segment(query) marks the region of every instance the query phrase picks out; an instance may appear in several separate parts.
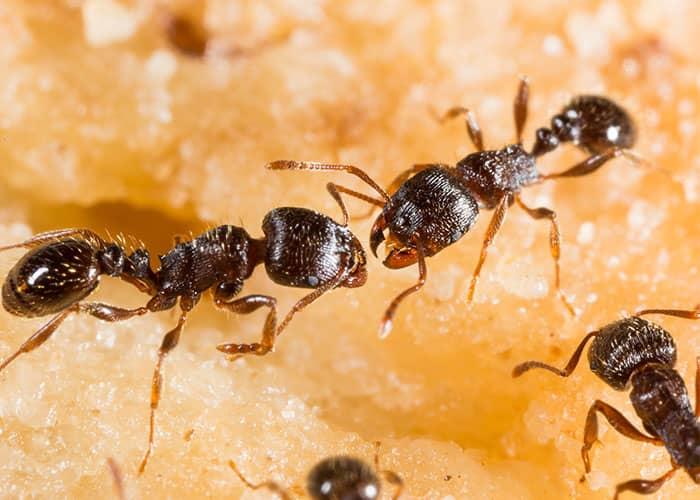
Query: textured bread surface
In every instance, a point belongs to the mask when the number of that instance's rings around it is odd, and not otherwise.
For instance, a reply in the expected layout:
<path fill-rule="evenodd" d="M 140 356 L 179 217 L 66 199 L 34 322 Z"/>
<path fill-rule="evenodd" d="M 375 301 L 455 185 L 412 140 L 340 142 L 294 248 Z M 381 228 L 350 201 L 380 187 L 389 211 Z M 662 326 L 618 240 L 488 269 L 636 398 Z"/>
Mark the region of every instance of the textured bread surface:
<path fill-rule="evenodd" d="M 513 206 L 487 260 L 472 306 L 464 300 L 491 212 L 484 211 L 465 238 L 428 260 L 428 283 L 400 307 L 391 336 L 381 341 L 376 333 L 383 310 L 397 293 L 415 282 L 418 269 L 391 270 L 369 255 L 369 280 L 363 288 L 334 290 L 296 316 L 270 355 L 230 362 L 214 348 L 219 342 L 258 341 L 265 313 L 237 316 L 215 310 L 207 298 L 196 308 L 178 346 L 166 360 L 154 451 L 144 476 L 135 474 L 146 445 L 151 376 L 161 338 L 178 320 L 168 311 L 113 324 L 72 316 L 44 346 L 20 358 L 0 374 L 0 497 L 89 498 L 114 493 L 106 462 L 110 456 L 121 466 L 129 498 L 270 498 L 270 492 L 247 490 L 226 464 L 232 458 L 252 482 L 273 479 L 286 486 L 302 486 L 309 468 L 326 455 L 349 453 L 371 461 L 374 440 L 381 440 L 381 466 L 396 471 L 406 482 L 405 498 L 538 499 L 610 499 L 616 483 L 635 478 L 656 478 L 669 468 L 666 450 L 626 439 L 601 420 L 601 445 L 593 450 L 593 470 L 583 483 L 580 449 L 586 412 L 596 398 L 612 404 L 639 426 L 626 394 L 609 389 L 582 364 L 568 380 L 535 371 L 515 380 L 509 375 L 515 364 L 532 358 L 562 366 L 585 333 L 643 307 L 692 307 L 699 301 L 697 215 L 700 192 L 698 1 L 531 1 L 305 0 L 172 2 L 99 0 L 6 0 L 0 3 L 0 244 L 19 241 L 36 232 L 63 227 L 89 227 L 105 236 L 123 233 L 145 243 L 154 255 L 168 251 L 176 234 L 188 235 L 220 223 L 240 224 L 258 238 L 263 215 L 276 206 L 308 206 L 340 220 L 340 211 L 324 188 L 329 180 L 368 192 L 357 180 L 343 174 L 265 171 L 265 162 L 285 158 L 351 163 L 362 167 L 383 186 L 413 163 L 453 163 L 473 150 L 461 121 L 439 125 L 432 115 L 455 105 L 469 106 L 478 116 L 488 148 L 514 141 L 512 102 L 520 74 L 529 76 L 532 92 L 524 145 L 531 146 L 535 131 L 576 94 L 604 94 L 623 104 L 636 120 L 640 136 L 635 150 L 652 166 L 636 166 L 620 157 L 589 177 L 543 184 L 524 191 L 524 201 L 556 209 L 562 231 L 562 286 L 580 314 L 572 319 L 555 296 L 547 226 Z M 692 389 L 696 356 L 700 354 L 700 324 L 661 318 L 678 343 L 678 370 Z M 182 16 L 208 34 L 206 54 L 193 58 L 170 44 L 165 33 L 174 16 Z M 22 319 L 1 311 L 0 358 L 10 354 L 47 319 Z M 282 314 L 306 292 L 273 285 L 260 267 L 243 291 L 277 296 Z M 147 298 L 127 285 L 105 277 L 94 298 L 123 306 L 141 306 Z M 569 144 L 540 161 L 542 172 L 560 171 L 585 157 Z M 655 497 L 695 498 L 700 489 L 681 471 Z M 372 218 L 351 221 L 352 230 L 367 245 Z M 0 253 L 0 275 L 5 276 L 23 251 Z M 360 216 L 367 207 L 350 201 L 350 212 Z"/>

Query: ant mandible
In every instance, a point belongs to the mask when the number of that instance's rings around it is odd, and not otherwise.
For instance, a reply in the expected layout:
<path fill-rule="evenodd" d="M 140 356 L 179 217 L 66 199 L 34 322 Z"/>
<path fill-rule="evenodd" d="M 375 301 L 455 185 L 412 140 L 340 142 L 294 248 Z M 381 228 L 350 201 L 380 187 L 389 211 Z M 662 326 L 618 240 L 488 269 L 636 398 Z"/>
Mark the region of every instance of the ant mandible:
<path fill-rule="evenodd" d="M 25 317 L 55 316 L 31 336 L 11 355 L 0 364 L 0 372 L 19 356 L 30 352 L 46 342 L 68 316 L 81 313 L 112 322 L 173 308 L 179 301 L 180 315 L 176 326 L 165 334 L 159 349 L 151 387 L 148 447 L 139 468 L 139 475 L 144 471 L 153 446 L 155 412 L 159 404 L 162 386 L 162 365 L 166 356 L 177 345 L 188 314 L 206 291 L 212 290 L 215 306 L 240 314 L 252 313 L 262 307 L 269 308 L 260 342 L 247 344 L 227 343 L 216 347 L 233 358 L 244 354 L 263 355 L 273 350 L 275 340 L 297 313 L 328 291 L 337 287 L 360 287 L 367 281 L 366 258 L 360 242 L 347 227 L 347 216 L 341 225 L 326 216 L 308 209 L 283 207 L 270 211 L 263 220 L 262 229 L 265 236 L 259 239 L 251 238 L 243 228 L 230 225 L 218 226 L 189 241 L 178 242 L 174 248 L 160 258 L 160 266 L 156 271 L 151 268 L 148 250 L 141 248 L 129 254 L 122 246 L 106 241 L 88 229 L 66 229 L 42 233 L 18 244 L 0 247 L 0 251 L 18 248 L 31 249 L 10 270 L 2 288 L 2 306 L 13 315 Z M 263 263 L 272 282 L 286 286 L 314 289 L 296 303 L 278 326 L 275 297 L 254 294 L 235 299 L 256 266 Z M 103 274 L 124 280 L 152 297 L 144 307 L 126 309 L 103 303 L 82 301 L 96 289 Z"/>
<path fill-rule="evenodd" d="M 308 474 L 306 491 L 312 500 L 373 500 L 379 498 L 382 485 L 376 473 L 381 474 L 385 480 L 395 486 L 395 491 L 391 498 L 397 500 L 403 491 L 403 481 L 399 475 L 392 471 L 379 469 L 379 453 L 380 443 L 375 441 L 375 450 L 374 459 L 375 471 L 362 460 L 351 456 L 343 455 L 326 458 L 316 464 Z M 265 488 L 276 494 L 283 500 L 291 500 L 291 496 L 284 487 L 273 481 L 267 481 L 255 484 L 249 481 L 240 471 L 233 461 L 228 461 L 229 466 L 246 486 L 254 490 Z"/>
<path fill-rule="evenodd" d="M 655 480 L 634 479 L 616 485 L 615 500 L 625 491 L 647 494 L 655 493 L 680 468 L 684 468 L 695 483 L 700 484 L 700 368 L 700 357 L 696 358 L 695 412 L 692 408 L 685 383 L 674 367 L 677 356 L 676 345 L 670 333 L 660 326 L 639 317 L 648 314 L 661 314 L 692 319 L 700 319 L 700 312 L 662 309 L 645 309 L 634 316 L 617 321 L 585 335 L 563 370 L 538 361 L 529 361 L 516 366 L 513 371 L 513 377 L 518 377 L 529 370 L 537 368 L 549 371 L 561 377 L 568 377 L 573 372 L 588 341 L 594 339 L 587 352 L 590 370 L 615 390 L 631 390 L 630 399 L 635 410 L 648 434 L 641 432 L 616 409 L 603 401 L 597 399 L 588 411 L 584 432 L 584 442 L 581 451 L 586 473 L 591 471 L 589 451 L 598 439 L 597 413 L 601 413 L 616 430 L 628 438 L 665 447 L 671 457 L 671 470 Z"/>
<path fill-rule="evenodd" d="M 546 219 L 550 221 L 550 249 L 555 268 L 555 288 L 566 309 L 574 316 L 575 311 L 560 288 L 560 233 L 555 212 L 545 207 L 530 207 L 519 197 L 522 189 L 549 179 L 580 176 L 592 173 L 612 158 L 624 154 L 636 161 L 640 160 L 628 150 L 635 143 L 636 135 L 634 123 L 626 111 L 608 98 L 597 96 L 578 96 L 551 120 L 551 128 L 538 128 L 534 145 L 530 153 L 523 148 L 522 136 L 527 116 L 529 91 L 528 79 L 522 78 L 514 102 L 516 142 L 496 150 L 485 150 L 481 129 L 471 111 L 463 107 L 450 108 L 441 120 L 465 115 L 468 134 L 477 152 L 468 155 L 453 166 L 435 163 L 415 165 L 398 175 L 385 191 L 363 171 L 355 166 L 302 161 L 280 160 L 269 163 L 266 168 L 277 170 L 342 170 L 358 177 L 380 195 L 381 200 L 332 183 L 326 187 L 341 205 L 340 192 L 355 197 L 382 209 L 371 230 L 370 247 L 376 257 L 379 244 L 383 243 L 388 253 L 382 264 L 394 270 L 418 263 L 419 275 L 417 283 L 399 294 L 387 308 L 380 326 L 380 335 L 389 334 L 397 307 L 404 298 L 421 289 L 427 278 L 426 257 L 433 256 L 465 235 L 475 222 L 480 209 L 494 210 L 469 287 L 467 302 L 472 301 L 477 283 L 489 249 L 504 220 L 508 207 L 515 203 L 535 220 Z M 559 173 L 544 175 L 537 170 L 536 159 L 565 142 L 572 142 L 590 154 L 586 159 Z"/>

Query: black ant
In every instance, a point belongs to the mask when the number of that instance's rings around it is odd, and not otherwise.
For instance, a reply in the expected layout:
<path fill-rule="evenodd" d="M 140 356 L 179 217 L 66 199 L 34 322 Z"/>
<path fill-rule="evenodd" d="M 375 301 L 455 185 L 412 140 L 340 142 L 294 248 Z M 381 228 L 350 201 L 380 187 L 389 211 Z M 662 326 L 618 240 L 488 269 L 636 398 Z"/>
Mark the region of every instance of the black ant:
<path fill-rule="evenodd" d="M 388 255 L 382 263 L 393 270 L 418 263 L 419 269 L 418 282 L 398 295 L 386 310 L 379 330 L 383 336 L 390 331 L 394 314 L 400 302 L 407 296 L 421 289 L 427 278 L 426 257 L 433 256 L 465 235 L 475 222 L 480 209 L 494 210 L 470 285 L 467 300 L 472 301 L 476 285 L 489 248 L 504 220 L 507 210 L 514 202 L 535 220 L 548 219 L 550 223 L 550 248 L 555 267 L 555 286 L 558 294 L 568 311 L 575 316 L 575 311 L 562 292 L 560 286 L 560 233 L 555 212 L 545 207 L 530 208 L 519 196 L 522 189 L 549 179 L 588 175 L 613 158 L 623 154 L 639 162 L 637 157 L 627 150 L 634 144 L 636 136 L 634 123 L 627 112 L 609 99 L 597 96 L 578 96 L 551 120 L 551 128 L 538 128 L 534 145 L 530 153 L 523 148 L 522 135 L 527 116 L 529 89 L 527 80 L 522 78 L 514 102 L 516 142 L 497 150 L 485 150 L 481 130 L 473 113 L 466 108 L 456 107 L 446 111 L 442 121 L 465 114 L 468 134 L 477 152 L 468 155 L 453 166 L 435 163 L 415 165 L 397 176 L 386 191 L 356 166 L 315 162 L 280 160 L 269 163 L 266 167 L 275 170 L 342 170 L 360 178 L 380 195 L 379 199 L 330 183 L 326 187 L 340 204 L 340 192 L 357 198 L 382 209 L 371 230 L 370 247 L 376 257 L 379 244 L 384 243 Z M 569 141 L 590 153 L 585 160 L 560 173 L 544 175 L 537 170 L 536 159 Z"/>
<path fill-rule="evenodd" d="M 252 239 L 243 228 L 227 225 L 216 227 L 189 241 L 177 242 L 173 249 L 161 257 L 159 269 L 151 270 L 148 250 L 140 248 L 129 254 L 118 244 L 105 241 L 92 231 L 85 229 L 63 229 L 39 234 L 22 243 L 0 247 L 0 251 L 23 247 L 30 249 L 9 272 L 2 289 L 3 307 L 12 314 L 25 317 L 55 316 L 22 344 L 19 349 L 0 364 L 0 372 L 20 355 L 32 351 L 47 341 L 70 314 L 85 313 L 102 320 L 114 322 L 175 307 L 179 300 L 180 315 L 177 325 L 163 337 L 152 379 L 148 447 L 138 471 L 143 472 L 153 445 L 154 416 L 161 397 L 163 360 L 177 344 L 189 311 L 198 303 L 203 292 L 212 290 L 215 305 L 238 314 L 248 314 L 262 307 L 269 307 L 260 342 L 247 344 L 227 343 L 216 347 L 233 358 L 243 354 L 264 355 L 273 350 L 276 337 L 283 331 L 294 315 L 328 291 L 337 287 L 360 287 L 367 279 L 365 254 L 360 243 L 347 226 L 347 217 L 341 225 L 326 216 L 303 208 L 277 208 L 266 214 L 262 226 L 264 238 Z M 263 263 L 271 280 L 285 286 L 314 289 L 296 303 L 278 326 L 276 298 L 264 295 L 248 295 L 234 300 L 257 265 Z M 122 279 L 152 297 L 145 306 L 127 309 L 96 302 L 83 302 L 97 287 L 102 274 Z"/>
<path fill-rule="evenodd" d="M 381 490 L 381 482 L 372 468 L 363 461 L 351 456 L 342 455 L 327 458 L 316 464 L 308 474 L 306 489 L 309 497 L 315 500 L 372 500 L 378 498 Z M 291 500 L 293 496 L 284 488 L 273 480 L 255 484 L 246 479 L 233 461 L 228 461 L 229 465 L 243 483 L 248 487 L 255 490 L 265 488 L 276 494 L 283 500 Z M 380 442 L 375 442 L 374 469 L 381 474 L 385 480 L 396 487 L 391 499 L 398 500 L 403 490 L 403 481 L 399 475 L 389 470 L 381 470 L 379 464 L 379 452 Z"/>
<path fill-rule="evenodd" d="M 516 366 L 513 371 L 514 378 L 534 368 L 544 369 L 566 378 L 573 372 L 588 341 L 594 339 L 587 352 L 591 371 L 614 389 L 621 391 L 631 389 L 630 400 L 648 435 L 640 431 L 617 410 L 603 401 L 596 400 L 588 411 L 584 432 L 584 442 L 581 451 L 586 473 L 591 471 L 589 451 L 598 438 L 597 412 L 601 413 L 616 430 L 628 438 L 666 447 L 671 457 L 671 470 L 655 480 L 634 479 L 616 485 L 615 500 L 625 491 L 647 494 L 655 493 L 680 468 L 684 468 L 696 484 L 700 484 L 700 371 L 700 356 L 696 360 L 695 411 L 693 411 L 684 382 L 674 367 L 677 356 L 675 343 L 670 333 L 661 327 L 640 317 L 645 314 L 662 314 L 700 320 L 700 312 L 657 309 L 646 309 L 634 316 L 617 321 L 585 335 L 563 370 L 538 361 L 529 361 Z"/>

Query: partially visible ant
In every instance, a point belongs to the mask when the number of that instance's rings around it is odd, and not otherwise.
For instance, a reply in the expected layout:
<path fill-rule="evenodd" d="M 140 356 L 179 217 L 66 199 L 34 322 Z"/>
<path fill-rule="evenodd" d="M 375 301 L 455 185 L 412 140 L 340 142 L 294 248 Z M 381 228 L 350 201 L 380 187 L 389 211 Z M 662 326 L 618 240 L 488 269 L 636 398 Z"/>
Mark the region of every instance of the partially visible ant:
<path fill-rule="evenodd" d="M 399 475 L 389 470 L 382 470 L 379 465 L 379 453 L 380 443 L 375 441 L 374 470 L 362 460 L 354 457 L 343 455 L 326 458 L 316 464 L 308 474 L 306 489 L 310 498 L 314 500 L 372 500 L 378 498 L 381 490 L 381 483 L 376 473 L 381 474 L 387 482 L 395 486 L 395 490 L 391 498 L 397 500 L 403 491 L 403 481 Z M 267 481 L 255 484 L 249 481 L 239 470 L 233 461 L 228 461 L 229 465 L 243 483 L 248 487 L 255 490 L 265 488 L 279 496 L 283 500 L 291 500 L 292 496 L 285 488 L 273 481 Z"/>
<path fill-rule="evenodd" d="M 674 367 L 677 355 L 676 345 L 670 333 L 660 326 L 639 317 L 646 314 L 663 314 L 691 319 L 700 319 L 699 311 L 645 309 L 633 316 L 617 321 L 585 335 L 563 370 L 538 361 L 529 361 L 516 366 L 512 372 L 515 378 L 532 369 L 540 368 L 566 378 L 573 372 L 588 341 L 594 339 L 587 352 L 590 370 L 615 390 L 623 391 L 631 388 L 630 399 L 635 410 L 648 434 L 641 432 L 616 409 L 603 401 L 596 400 L 588 411 L 584 432 L 584 442 L 581 451 L 586 473 L 591 471 L 589 451 L 598 439 L 597 413 L 601 413 L 613 428 L 628 438 L 665 447 L 671 457 L 671 470 L 655 480 L 636 479 L 617 484 L 614 499 L 625 491 L 647 494 L 655 493 L 680 468 L 684 468 L 695 483 L 700 484 L 700 370 L 700 355 L 696 360 L 695 399 L 695 412 L 692 408 L 685 383 Z"/>
<path fill-rule="evenodd" d="M 66 229 L 42 233 L 18 244 L 0 247 L 0 251 L 18 248 L 31 249 L 10 270 L 2 288 L 2 306 L 12 314 L 25 317 L 55 316 L 22 344 L 17 351 L 0 363 L 0 372 L 19 356 L 32 351 L 47 341 L 65 319 L 72 314 L 85 313 L 105 321 L 113 322 L 173 308 L 179 301 L 180 315 L 176 326 L 163 337 L 152 379 L 148 447 L 139 469 L 139 475 L 144 471 L 153 446 L 154 418 L 161 396 L 163 360 L 177 345 L 188 314 L 206 291 L 212 290 L 215 305 L 238 314 L 252 313 L 262 307 L 269 308 L 260 342 L 247 344 L 227 343 L 216 347 L 231 359 L 243 354 L 264 355 L 273 350 L 275 340 L 296 314 L 325 293 L 337 287 L 360 287 L 367 279 L 365 254 L 360 243 L 347 226 L 347 216 L 341 225 L 326 216 L 308 209 L 287 207 L 272 210 L 265 216 L 262 226 L 264 238 L 252 239 L 243 228 L 230 225 L 218 226 L 189 241 L 178 242 L 172 250 L 160 257 L 160 268 L 151 270 L 148 250 L 140 249 L 128 254 L 122 246 L 106 241 L 88 229 Z M 263 263 L 271 280 L 285 286 L 314 289 L 295 304 L 278 326 L 276 299 L 270 296 L 254 294 L 235 299 L 256 266 Z M 126 309 L 102 303 L 82 301 L 96 289 L 103 274 L 124 280 L 152 297 L 144 307 Z"/>
<path fill-rule="evenodd" d="M 382 264 L 394 270 L 418 263 L 419 271 L 418 282 L 398 295 L 387 308 L 380 327 L 382 337 L 390 331 L 395 310 L 404 298 L 422 288 L 427 278 L 426 258 L 434 255 L 458 240 L 468 232 L 476 220 L 480 209 L 494 210 L 470 284 L 467 300 L 472 301 L 478 279 L 489 249 L 504 220 L 507 210 L 514 202 L 535 220 L 546 219 L 550 222 L 550 249 L 555 267 L 555 289 L 569 313 L 576 314 L 560 288 L 560 233 L 555 212 L 545 207 L 530 208 L 519 196 L 522 189 L 549 179 L 580 176 L 592 173 L 608 161 L 622 154 L 639 161 L 628 149 L 634 144 L 636 136 L 634 123 L 627 112 L 609 99 L 597 96 L 578 96 L 551 120 L 551 128 L 537 129 L 535 142 L 530 153 L 523 148 L 522 136 L 527 116 L 529 91 L 527 79 L 522 78 L 513 104 L 517 142 L 496 150 L 485 150 L 481 130 L 472 111 L 463 107 L 450 108 L 440 120 L 446 120 L 465 114 L 468 134 L 477 151 L 465 157 L 454 166 L 436 163 L 415 165 L 398 175 L 385 191 L 363 171 L 355 166 L 317 162 L 280 160 L 269 163 L 266 168 L 277 170 L 304 170 L 345 171 L 358 177 L 380 195 L 380 199 L 331 183 L 326 187 L 340 204 L 340 192 L 354 197 L 382 209 L 371 230 L 370 247 L 376 257 L 379 244 L 383 243 L 388 253 Z M 562 142 L 572 142 L 590 154 L 586 159 L 560 173 L 544 175 L 537 170 L 536 159 L 557 148 Z"/>

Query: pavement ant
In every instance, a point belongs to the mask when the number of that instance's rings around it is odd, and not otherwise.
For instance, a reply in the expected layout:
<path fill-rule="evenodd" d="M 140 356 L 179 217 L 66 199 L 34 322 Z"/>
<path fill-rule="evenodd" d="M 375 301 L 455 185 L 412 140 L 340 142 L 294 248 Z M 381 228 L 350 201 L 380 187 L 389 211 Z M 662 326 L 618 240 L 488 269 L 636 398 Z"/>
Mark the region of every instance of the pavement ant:
<path fill-rule="evenodd" d="M 549 179 L 580 176 L 592 173 L 612 158 L 624 154 L 635 160 L 639 160 L 626 149 L 633 145 L 636 137 L 635 126 L 626 111 L 607 98 L 595 96 L 578 96 L 551 120 L 551 128 L 538 128 L 532 151 L 526 151 L 522 144 L 522 136 L 527 116 L 529 91 L 527 79 L 522 78 L 514 102 L 516 142 L 496 150 L 485 150 L 481 129 L 473 113 L 465 107 L 453 107 L 442 116 L 441 121 L 465 115 L 468 134 L 477 152 L 468 155 L 453 166 L 437 163 L 417 164 L 398 175 L 385 191 L 363 171 L 355 166 L 302 161 L 280 160 L 269 163 L 266 168 L 277 170 L 304 170 L 345 171 L 358 177 L 379 194 L 378 199 L 332 183 L 326 185 L 332 196 L 340 203 L 340 192 L 352 196 L 382 209 L 371 230 L 370 247 L 376 257 L 378 245 L 384 243 L 387 255 L 383 262 L 386 267 L 396 269 L 418 264 L 419 276 L 417 283 L 399 294 L 386 309 L 380 328 L 382 337 L 390 331 L 395 310 L 404 298 L 422 288 L 427 278 L 426 258 L 434 255 L 463 237 L 475 222 L 480 209 L 494 210 L 470 284 L 467 300 L 472 301 L 478 279 L 489 249 L 506 216 L 507 210 L 514 202 L 535 220 L 545 219 L 550 221 L 550 249 L 555 268 L 555 288 L 566 309 L 574 316 L 575 311 L 560 288 L 560 233 L 555 212 L 545 207 L 530 207 L 519 197 L 522 189 Z M 536 159 L 557 148 L 561 143 L 570 141 L 590 153 L 586 159 L 560 173 L 544 175 L 537 170 Z"/>
<path fill-rule="evenodd" d="M 403 491 L 403 481 L 399 475 L 389 470 L 382 470 L 379 465 L 379 453 L 380 443 L 375 441 L 374 470 L 362 460 L 354 457 L 343 455 L 326 458 L 316 464 L 308 474 L 306 490 L 310 498 L 314 500 L 372 500 L 378 498 L 381 490 L 381 484 L 376 472 L 380 473 L 386 481 L 395 486 L 395 490 L 391 498 L 397 500 Z M 239 470 L 233 461 L 228 461 L 229 465 L 243 483 L 248 487 L 255 490 L 265 488 L 279 496 L 283 500 L 291 500 L 292 496 L 285 488 L 273 481 L 267 481 L 255 484 L 250 482 Z"/>
<path fill-rule="evenodd" d="M 694 482 L 700 484 L 700 369 L 700 355 L 696 360 L 695 407 L 693 411 L 684 381 L 674 368 L 677 356 L 675 343 L 670 333 L 661 327 L 640 317 L 646 314 L 663 314 L 691 319 L 700 319 L 699 311 L 646 309 L 633 316 L 612 323 L 586 335 L 576 349 L 563 370 L 538 361 L 529 361 L 516 366 L 513 371 L 513 378 L 535 368 L 545 369 L 561 377 L 568 377 L 573 372 L 588 341 L 594 339 L 587 352 L 590 370 L 615 390 L 623 391 L 631 389 L 630 398 L 633 407 L 648 434 L 641 432 L 616 409 L 603 401 L 596 400 L 588 411 L 584 432 L 584 442 L 581 451 L 586 473 L 591 471 L 589 451 L 598 438 L 597 413 L 601 413 L 615 430 L 631 439 L 666 447 L 671 459 L 671 470 L 655 480 L 634 479 L 616 485 L 615 500 L 625 491 L 647 494 L 655 493 L 680 468 L 685 469 Z"/>
<path fill-rule="evenodd" d="M 247 314 L 264 307 L 269 309 L 260 342 L 247 344 L 227 343 L 219 345 L 217 349 L 233 358 L 243 354 L 264 355 L 273 350 L 275 340 L 295 314 L 335 287 L 360 287 L 367 279 L 365 254 L 360 243 L 347 226 L 347 217 L 341 225 L 327 216 L 302 208 L 277 208 L 267 214 L 262 222 L 263 238 L 251 238 L 243 228 L 229 225 L 218 226 L 189 241 L 176 241 L 176 246 L 161 258 L 158 270 L 151 269 L 148 250 L 141 248 L 129 254 L 122 246 L 106 241 L 88 229 L 64 229 L 39 234 L 21 243 L 0 247 L 0 251 L 18 248 L 31 249 L 10 269 L 2 288 L 2 306 L 13 315 L 25 317 L 55 316 L 22 344 L 17 351 L 0 363 L 0 372 L 19 356 L 35 349 L 47 341 L 65 319 L 72 314 L 84 313 L 105 321 L 115 322 L 146 314 L 171 309 L 179 302 L 180 316 L 176 326 L 163 337 L 152 379 L 148 447 L 138 471 L 143 473 L 153 446 L 154 418 L 161 396 L 163 362 L 167 354 L 177 345 L 189 311 L 197 304 L 205 291 L 212 290 L 216 307 L 240 314 Z M 264 295 L 248 295 L 234 300 L 257 265 L 263 263 L 272 281 L 285 286 L 314 289 L 295 304 L 278 326 L 276 298 Z M 103 274 L 126 281 L 152 297 L 144 307 L 126 309 L 103 303 L 82 301 L 96 289 Z"/>

